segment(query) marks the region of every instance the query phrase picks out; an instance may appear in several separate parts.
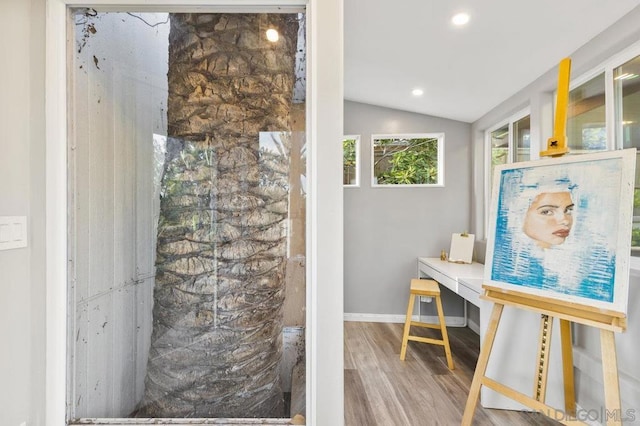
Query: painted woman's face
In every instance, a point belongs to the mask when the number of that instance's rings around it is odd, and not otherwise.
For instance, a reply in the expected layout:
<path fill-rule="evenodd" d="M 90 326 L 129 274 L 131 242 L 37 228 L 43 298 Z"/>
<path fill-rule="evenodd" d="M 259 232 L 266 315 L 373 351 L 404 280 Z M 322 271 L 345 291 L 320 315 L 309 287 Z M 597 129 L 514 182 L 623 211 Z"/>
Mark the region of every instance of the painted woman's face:
<path fill-rule="evenodd" d="M 573 222 L 573 218 L 572 214 L 574 205 L 570 194 L 567 190 L 566 192 L 541 193 L 537 195 L 531 204 L 526 214 L 523 229 L 524 233 L 535 241 L 537 245 L 543 248 L 548 248 L 554 245 L 562 244 L 569 235 Z"/>

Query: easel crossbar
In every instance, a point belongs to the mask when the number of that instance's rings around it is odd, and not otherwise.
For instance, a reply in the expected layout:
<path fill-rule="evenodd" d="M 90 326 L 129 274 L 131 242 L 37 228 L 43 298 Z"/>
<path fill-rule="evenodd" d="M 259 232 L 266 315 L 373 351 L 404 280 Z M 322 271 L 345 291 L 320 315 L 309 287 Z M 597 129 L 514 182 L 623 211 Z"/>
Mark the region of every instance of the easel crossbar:
<path fill-rule="evenodd" d="M 410 341 L 414 341 L 423 343 L 427 343 L 432 344 L 444 346 L 445 344 L 443 340 L 433 339 L 434 338 L 429 338 L 414 336 L 408 336 L 408 340 Z"/>
<path fill-rule="evenodd" d="M 542 412 L 546 416 L 558 421 L 563 424 L 568 425 L 582 425 L 587 424 L 569 415 L 569 414 L 550 406 L 513 389 L 483 375 L 482 380 L 482 385 L 510 398 L 538 412 Z"/>
<path fill-rule="evenodd" d="M 573 322 L 595 327 L 616 332 L 622 332 L 626 330 L 627 324 L 626 317 L 622 314 L 612 311 L 596 310 L 591 307 L 567 303 L 553 299 L 537 296 L 528 295 L 510 290 L 506 290 L 484 285 L 485 293 L 481 298 L 495 303 L 512 306 L 559 318 Z"/>
<path fill-rule="evenodd" d="M 411 326 L 415 326 L 419 327 L 428 328 L 439 330 L 441 329 L 441 326 L 438 324 L 433 324 L 415 321 L 411 321 Z"/>

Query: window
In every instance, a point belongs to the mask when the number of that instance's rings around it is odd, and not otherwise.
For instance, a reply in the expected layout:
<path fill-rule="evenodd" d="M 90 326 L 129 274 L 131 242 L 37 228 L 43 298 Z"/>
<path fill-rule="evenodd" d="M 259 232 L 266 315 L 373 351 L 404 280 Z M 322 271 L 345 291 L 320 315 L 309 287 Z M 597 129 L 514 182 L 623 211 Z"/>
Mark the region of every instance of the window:
<path fill-rule="evenodd" d="M 525 110 L 513 115 L 505 121 L 489 129 L 486 133 L 486 138 L 490 147 L 489 172 L 487 176 L 488 200 L 490 197 L 495 166 L 515 162 L 526 161 L 530 159 L 530 118 L 529 111 Z"/>
<path fill-rule="evenodd" d="M 574 154 L 586 153 L 607 150 L 605 95 L 605 73 L 600 74 L 570 91 L 567 112 L 567 142 L 569 153 Z"/>
<path fill-rule="evenodd" d="M 516 162 L 526 161 L 531 159 L 530 146 L 530 111 L 527 109 L 513 115 L 506 120 L 488 129 L 485 133 L 486 146 L 488 146 L 489 157 L 486 161 L 485 187 L 485 218 L 488 219 L 489 215 L 488 213 L 491 200 L 495 166 Z M 485 233 L 487 230 L 485 221 Z"/>
<path fill-rule="evenodd" d="M 613 76 L 615 104 L 615 128 L 616 140 L 624 148 L 635 148 L 640 149 L 640 56 L 636 56 L 622 65 L 614 69 Z M 636 172 L 634 199 L 632 241 L 632 253 L 640 256 L 640 180 Z M 636 170 L 640 162 L 640 157 L 637 153 Z"/>
<path fill-rule="evenodd" d="M 428 134 L 389 135 L 372 135 L 372 148 L 372 186 L 444 186 L 443 153 L 444 133 L 430 133 Z"/>
<path fill-rule="evenodd" d="M 514 142 L 516 150 L 515 153 L 515 162 L 528 161 L 530 158 L 530 116 L 528 115 L 513 123 L 513 127 L 515 142 Z"/>
<path fill-rule="evenodd" d="M 509 163 L 509 125 L 507 124 L 491 132 L 490 131 L 491 145 L 491 162 L 492 176 L 493 174 L 494 166 Z"/>
<path fill-rule="evenodd" d="M 343 186 L 358 187 L 360 184 L 360 166 L 359 162 L 360 140 L 360 135 L 351 135 L 349 136 L 345 136 L 342 142 L 343 144 Z"/>
<path fill-rule="evenodd" d="M 314 100 L 297 97 L 305 94 L 305 15 L 296 11 L 267 13 L 214 13 L 98 12 L 93 9 L 74 9 L 68 15 L 69 27 L 75 29 L 74 49 L 68 51 L 69 117 L 74 124 L 68 151 L 69 186 L 68 269 L 68 368 L 67 417 L 83 424 L 82 418 L 289 418 L 305 409 L 304 377 L 300 387 L 292 386 L 294 367 L 305 369 L 305 279 L 306 240 L 306 130 L 303 121 L 293 126 L 292 114 L 305 115 Z M 277 45 L 264 36 L 267 24 L 281 31 Z M 210 60 L 228 66 L 211 66 L 202 74 Z M 228 43 L 241 37 L 246 37 L 245 43 Z M 199 75 L 197 79 L 176 78 L 185 75 Z M 248 58 L 262 66 L 250 66 Z"/>

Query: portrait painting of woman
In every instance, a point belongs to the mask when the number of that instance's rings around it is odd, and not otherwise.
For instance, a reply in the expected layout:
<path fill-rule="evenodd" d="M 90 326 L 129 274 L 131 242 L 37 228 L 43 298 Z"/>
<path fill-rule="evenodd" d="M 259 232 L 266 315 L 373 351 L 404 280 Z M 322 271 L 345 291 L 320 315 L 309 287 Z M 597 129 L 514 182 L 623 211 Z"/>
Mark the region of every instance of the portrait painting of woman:
<path fill-rule="evenodd" d="M 539 247 L 544 248 L 548 248 L 552 246 L 562 244 L 569 235 L 573 221 L 572 215 L 574 204 L 569 191 L 563 191 L 559 192 L 542 192 L 536 196 L 527 211 L 524 222 L 523 230 L 526 235 L 534 240 Z"/>
<path fill-rule="evenodd" d="M 628 290 L 628 268 L 630 249 L 635 151 L 627 155 L 624 150 L 554 159 L 541 160 L 498 166 L 492 199 L 484 283 L 610 309 L 625 310 Z"/>

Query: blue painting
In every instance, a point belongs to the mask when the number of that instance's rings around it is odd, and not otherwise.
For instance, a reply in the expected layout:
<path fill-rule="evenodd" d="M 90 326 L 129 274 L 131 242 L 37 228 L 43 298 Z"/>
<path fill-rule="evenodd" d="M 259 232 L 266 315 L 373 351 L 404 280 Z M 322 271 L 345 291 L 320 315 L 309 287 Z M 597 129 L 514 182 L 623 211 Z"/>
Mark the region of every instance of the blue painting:
<path fill-rule="evenodd" d="M 543 160 L 498 168 L 492 208 L 493 220 L 489 235 L 488 248 L 489 281 L 522 291 L 626 312 L 633 189 L 633 170 L 628 169 L 635 166 L 635 150 L 628 155 L 624 156 L 624 151 L 618 151 L 619 155 L 603 155 L 594 154 L 558 160 Z"/>

